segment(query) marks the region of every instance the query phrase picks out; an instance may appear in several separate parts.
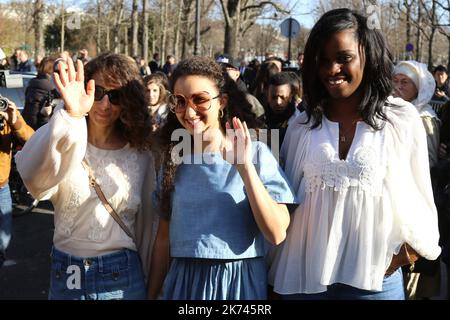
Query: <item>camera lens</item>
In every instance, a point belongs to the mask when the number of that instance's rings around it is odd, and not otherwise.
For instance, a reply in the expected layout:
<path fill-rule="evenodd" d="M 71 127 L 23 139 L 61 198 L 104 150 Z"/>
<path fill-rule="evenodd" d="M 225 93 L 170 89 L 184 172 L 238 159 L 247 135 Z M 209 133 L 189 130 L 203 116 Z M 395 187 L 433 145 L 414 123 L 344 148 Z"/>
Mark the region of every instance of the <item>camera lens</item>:
<path fill-rule="evenodd" d="M 2 97 L 0 97 L 0 111 L 2 112 L 6 112 L 8 108 L 9 104 L 8 100 Z"/>

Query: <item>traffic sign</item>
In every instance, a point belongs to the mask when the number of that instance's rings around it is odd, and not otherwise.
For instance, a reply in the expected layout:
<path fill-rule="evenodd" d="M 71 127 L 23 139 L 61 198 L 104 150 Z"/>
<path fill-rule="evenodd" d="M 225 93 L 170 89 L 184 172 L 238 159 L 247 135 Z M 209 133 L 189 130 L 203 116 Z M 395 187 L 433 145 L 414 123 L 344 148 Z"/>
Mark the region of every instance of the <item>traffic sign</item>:
<path fill-rule="evenodd" d="M 414 51 L 414 45 L 410 43 L 407 43 L 405 48 L 407 52 L 411 52 Z"/>
<path fill-rule="evenodd" d="M 292 38 L 298 34 L 300 30 L 300 25 L 298 21 L 292 18 L 287 18 L 282 22 L 280 26 L 281 32 L 282 35 L 288 38 Z"/>

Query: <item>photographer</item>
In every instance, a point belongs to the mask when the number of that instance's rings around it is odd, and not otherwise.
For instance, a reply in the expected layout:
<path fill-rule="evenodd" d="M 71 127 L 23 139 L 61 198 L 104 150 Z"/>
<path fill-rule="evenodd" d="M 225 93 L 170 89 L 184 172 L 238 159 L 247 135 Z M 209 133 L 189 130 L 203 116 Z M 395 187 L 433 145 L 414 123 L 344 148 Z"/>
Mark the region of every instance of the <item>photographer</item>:
<path fill-rule="evenodd" d="M 446 101 L 450 100 L 450 85 L 449 81 L 448 72 L 446 68 L 442 65 L 438 65 L 434 70 L 433 75 L 436 82 L 436 89 L 435 93 L 432 98 L 432 100 L 442 101 Z"/>
<path fill-rule="evenodd" d="M 0 171 L 0 268 L 5 260 L 5 253 L 10 241 L 12 232 L 12 203 L 8 180 L 11 168 L 12 141 L 13 135 L 22 143 L 25 143 L 35 131 L 29 126 L 28 126 L 13 102 L 0 96 Z"/>
<path fill-rule="evenodd" d="M 44 109 L 50 107 L 55 96 L 56 88 L 52 79 L 53 66 L 57 58 L 58 57 L 52 56 L 44 58 L 39 66 L 37 77 L 31 80 L 25 92 L 25 104 L 23 112 L 23 116 L 27 124 L 28 124 L 35 130 L 48 122 L 51 111 Z"/>

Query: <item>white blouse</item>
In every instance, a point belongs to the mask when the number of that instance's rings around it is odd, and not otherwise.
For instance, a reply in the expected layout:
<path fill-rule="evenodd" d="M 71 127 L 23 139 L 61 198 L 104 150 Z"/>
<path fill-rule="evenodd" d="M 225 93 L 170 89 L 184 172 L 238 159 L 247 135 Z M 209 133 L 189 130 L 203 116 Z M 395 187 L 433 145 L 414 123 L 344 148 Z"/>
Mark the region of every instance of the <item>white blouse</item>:
<path fill-rule="evenodd" d="M 385 111 L 389 120 L 382 130 L 375 131 L 364 122 L 358 122 L 354 138 L 346 159 L 340 161 L 338 149 L 339 124 L 324 118 L 320 127 L 310 130 L 311 122 L 305 125 L 306 114 L 302 114 L 289 126 L 281 151 L 281 160 L 300 203 L 292 217 L 286 240 L 275 249 L 274 258 L 269 273 L 269 282 L 279 294 L 316 293 L 327 291 L 326 285 L 340 283 L 366 290 L 381 291 L 385 271 L 390 264 L 393 254 L 397 253 L 404 242 L 408 243 L 423 257 L 433 260 L 440 254 L 438 224 L 430 180 L 427 145 L 424 129 L 417 111 L 414 106 L 401 100 L 390 97 L 387 102 L 397 105 L 387 107 Z"/>
<path fill-rule="evenodd" d="M 150 261 L 153 236 L 155 228 L 155 215 L 151 200 L 152 193 L 155 188 L 155 174 L 153 158 L 150 152 L 140 152 L 128 145 L 118 150 L 105 150 L 97 148 L 87 142 L 87 127 L 85 118 L 75 119 L 68 115 L 64 109 L 58 109 L 47 124 L 39 129 L 16 155 L 17 167 L 26 186 L 34 198 L 41 200 L 50 199 L 55 209 L 55 230 L 53 242 L 56 248 L 69 254 L 84 257 L 103 255 L 126 248 L 140 251 L 145 273 L 147 273 Z M 94 189 L 89 186 L 88 174 L 81 164 L 84 156 L 92 169 L 98 183 L 109 202 L 130 230 L 135 232 L 136 244 L 126 234 L 103 206 Z"/>

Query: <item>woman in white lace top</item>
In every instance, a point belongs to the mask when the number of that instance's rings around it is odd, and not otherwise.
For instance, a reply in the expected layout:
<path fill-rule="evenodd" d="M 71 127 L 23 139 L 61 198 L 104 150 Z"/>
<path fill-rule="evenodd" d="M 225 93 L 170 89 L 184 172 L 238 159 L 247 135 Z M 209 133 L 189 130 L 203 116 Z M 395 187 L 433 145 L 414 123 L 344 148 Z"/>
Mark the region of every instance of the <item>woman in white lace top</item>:
<path fill-rule="evenodd" d="M 17 166 L 27 188 L 37 200 L 50 199 L 55 209 L 55 227 L 49 295 L 49 299 L 142 299 L 146 298 L 145 277 L 149 264 L 153 226 L 153 214 L 151 197 L 155 184 L 155 175 L 152 154 L 148 151 L 151 125 L 144 94 L 145 90 L 138 70 L 134 61 L 124 55 L 112 54 L 103 54 L 92 60 L 85 66 L 78 60 L 76 73 L 72 60 L 67 66 L 60 62 L 60 74 L 55 73 L 55 81 L 65 104 L 59 106 L 48 124 L 40 128 L 16 157 Z M 89 183 L 88 172 L 82 165 L 83 158 L 87 161 L 104 195 L 131 233 L 131 238 L 111 216 Z"/>
<path fill-rule="evenodd" d="M 307 104 L 306 111 L 289 126 L 281 151 L 281 158 L 287 175 L 296 191 L 300 204 L 293 214 L 285 242 L 276 249 L 269 274 L 269 281 L 284 298 L 315 299 L 404 299 L 402 274 L 400 266 L 412 263 L 420 256 L 434 260 L 439 256 L 437 216 L 431 188 L 425 132 L 417 111 L 411 104 L 389 97 L 392 89 L 392 67 L 391 56 L 381 33 L 364 17 L 348 9 L 337 9 L 324 14 L 313 28 L 306 45 L 303 72 L 304 90 Z"/>

